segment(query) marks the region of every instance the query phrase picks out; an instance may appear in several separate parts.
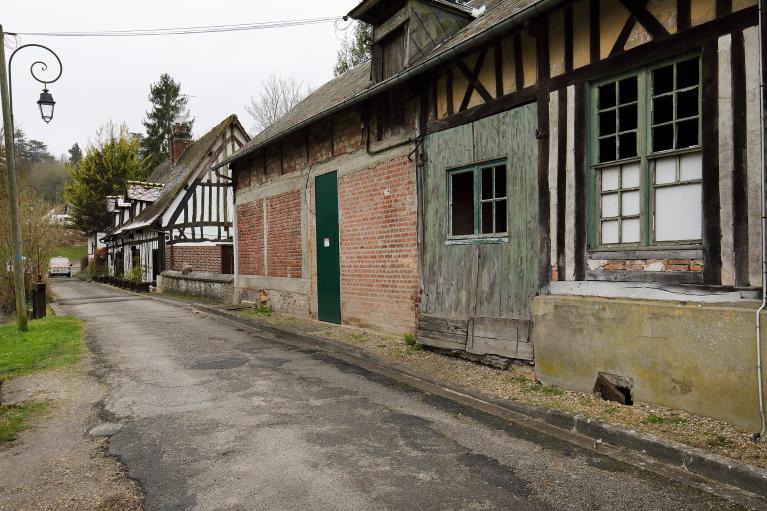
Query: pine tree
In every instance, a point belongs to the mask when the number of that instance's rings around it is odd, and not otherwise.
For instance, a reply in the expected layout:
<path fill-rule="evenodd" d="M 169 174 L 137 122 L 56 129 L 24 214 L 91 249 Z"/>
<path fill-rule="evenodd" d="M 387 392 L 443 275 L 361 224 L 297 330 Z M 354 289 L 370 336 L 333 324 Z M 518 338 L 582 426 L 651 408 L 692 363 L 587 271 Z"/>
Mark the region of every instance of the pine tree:
<path fill-rule="evenodd" d="M 145 180 L 148 173 L 148 161 L 141 158 L 138 139 L 130 134 L 126 126 L 117 126 L 110 124 L 101 129 L 96 143 L 88 147 L 86 153 L 77 166 L 70 167 L 69 175 L 70 179 L 65 188 L 65 199 L 70 206 L 74 224 L 83 231 L 107 228 L 110 219 L 106 207 L 106 197 L 118 194 L 122 192 L 128 180 Z"/>
<path fill-rule="evenodd" d="M 83 155 L 78 143 L 75 143 L 68 151 L 70 155 L 68 161 L 71 166 L 76 166 L 81 159 Z"/>
<path fill-rule="evenodd" d="M 365 61 L 371 58 L 371 51 L 373 32 L 372 26 L 368 24 L 360 22 L 356 22 L 351 40 L 346 36 L 342 42 L 338 51 L 336 64 L 334 68 L 335 77 Z"/>
<path fill-rule="evenodd" d="M 147 132 L 141 142 L 141 158 L 148 160 L 151 165 L 157 165 L 166 159 L 169 154 L 169 142 L 172 131 L 172 126 L 174 122 L 180 121 L 186 124 L 187 130 L 190 134 L 194 120 L 186 120 L 187 114 L 186 107 L 189 99 L 181 94 L 181 85 L 177 82 L 167 73 L 163 73 L 157 83 L 153 83 L 150 88 L 149 100 L 152 106 L 151 111 L 146 113 L 146 119 L 142 122 Z"/>

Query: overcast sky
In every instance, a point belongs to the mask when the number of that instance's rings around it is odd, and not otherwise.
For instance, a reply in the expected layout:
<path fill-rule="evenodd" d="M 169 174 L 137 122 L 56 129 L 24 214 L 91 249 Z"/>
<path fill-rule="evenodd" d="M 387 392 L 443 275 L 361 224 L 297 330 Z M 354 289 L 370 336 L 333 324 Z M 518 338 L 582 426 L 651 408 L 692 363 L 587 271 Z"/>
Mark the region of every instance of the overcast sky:
<path fill-rule="evenodd" d="M 33 49 L 22 50 L 14 60 L 14 102 L 15 124 L 31 137 L 46 142 L 54 156 L 64 154 L 77 141 L 83 150 L 98 128 L 109 120 L 126 123 L 132 131 L 143 131 L 141 121 L 149 107 L 149 86 L 165 71 L 182 84 L 182 93 L 190 94 L 189 109 L 195 118 L 194 135 L 198 137 L 231 113 L 237 114 L 248 130 L 253 123 L 243 107 L 258 91 L 260 83 L 272 73 L 295 76 L 315 87 L 331 79 L 338 45 L 345 32 L 337 31 L 332 23 L 311 26 L 215 34 L 117 38 L 76 38 L 20 36 L 20 44 L 41 43 L 55 50 L 63 61 L 64 72 L 60 80 L 49 87 L 57 103 L 53 121 L 47 126 L 41 119 L 36 103 L 42 87 L 29 76 L 29 65 L 41 55 Z M 144 29 L 248 23 L 344 15 L 357 4 L 358 0 L 289 0 L 277 1 L 249 0 L 132 0 L 126 3 L 107 0 L 36 0 L 32 1 L 3 1 L 0 22 L 6 32 L 48 32 Z M 340 22 L 339 29 L 345 28 L 349 23 Z M 6 47 L 7 58 L 11 50 Z"/>

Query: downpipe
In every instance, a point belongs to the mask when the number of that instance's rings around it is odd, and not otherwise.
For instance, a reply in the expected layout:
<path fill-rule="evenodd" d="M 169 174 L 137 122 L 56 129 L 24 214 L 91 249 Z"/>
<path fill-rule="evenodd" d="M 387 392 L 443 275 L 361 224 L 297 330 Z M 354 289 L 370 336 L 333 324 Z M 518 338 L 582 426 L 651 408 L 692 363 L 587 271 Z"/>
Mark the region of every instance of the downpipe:
<path fill-rule="evenodd" d="M 758 15 L 759 15 L 758 30 L 759 52 L 759 84 L 760 138 L 761 143 L 760 160 L 761 181 L 762 189 L 761 197 L 762 243 L 762 303 L 756 314 L 756 340 L 757 374 L 759 407 L 762 426 L 761 431 L 754 435 L 754 440 L 758 441 L 764 438 L 767 427 L 767 422 L 765 418 L 764 393 L 762 358 L 761 314 L 767 307 L 767 202 L 764 197 L 767 192 L 767 186 L 765 182 L 765 149 L 764 92 L 763 45 L 762 36 L 763 0 L 759 0 Z"/>

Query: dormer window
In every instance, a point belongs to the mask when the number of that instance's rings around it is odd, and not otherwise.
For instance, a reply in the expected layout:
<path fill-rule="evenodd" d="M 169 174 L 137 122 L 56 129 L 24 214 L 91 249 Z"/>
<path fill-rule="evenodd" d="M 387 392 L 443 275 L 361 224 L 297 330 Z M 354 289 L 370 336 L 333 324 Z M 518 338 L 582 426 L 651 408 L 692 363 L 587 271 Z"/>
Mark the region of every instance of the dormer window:
<path fill-rule="evenodd" d="M 373 26 L 372 81 L 380 82 L 395 76 L 405 68 L 420 60 L 440 44 L 472 21 L 473 17 L 469 8 L 455 0 L 363 0 L 348 16 Z"/>

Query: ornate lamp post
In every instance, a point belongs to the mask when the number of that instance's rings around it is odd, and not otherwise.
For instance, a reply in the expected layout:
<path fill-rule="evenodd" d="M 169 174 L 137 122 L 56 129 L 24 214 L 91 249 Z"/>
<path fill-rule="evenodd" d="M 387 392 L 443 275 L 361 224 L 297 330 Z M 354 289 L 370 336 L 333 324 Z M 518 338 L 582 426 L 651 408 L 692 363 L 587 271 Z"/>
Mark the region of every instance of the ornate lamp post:
<path fill-rule="evenodd" d="M 47 80 L 42 79 L 37 75 L 37 71 L 46 71 L 49 67 L 44 61 L 35 61 L 30 67 L 30 72 L 33 78 L 44 85 L 38 104 L 43 120 L 48 124 L 52 118 L 55 103 L 47 88 L 48 84 L 55 82 L 60 78 L 63 68 L 59 57 L 51 50 L 43 45 L 35 44 L 22 45 L 13 51 L 6 67 L 4 43 L 4 32 L 0 24 L 0 98 L 2 102 L 4 134 L 5 142 L 12 247 L 17 325 L 20 332 L 28 330 L 27 321 L 26 296 L 18 207 L 15 158 L 14 129 L 12 107 L 12 88 L 11 77 L 13 59 L 20 50 L 31 47 L 36 47 L 47 51 L 56 58 L 59 68 L 58 74 L 54 78 Z"/>

